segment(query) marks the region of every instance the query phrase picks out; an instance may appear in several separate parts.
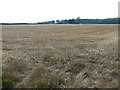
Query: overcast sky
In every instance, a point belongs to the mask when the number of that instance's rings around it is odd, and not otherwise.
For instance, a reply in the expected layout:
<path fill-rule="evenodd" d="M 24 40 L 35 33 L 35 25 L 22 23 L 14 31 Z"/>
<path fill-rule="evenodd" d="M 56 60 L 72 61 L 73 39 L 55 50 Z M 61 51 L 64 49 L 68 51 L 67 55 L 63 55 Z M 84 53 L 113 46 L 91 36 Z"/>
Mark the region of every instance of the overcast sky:
<path fill-rule="evenodd" d="M 37 22 L 53 20 L 62 19 L 67 19 L 80 17 L 81 18 L 91 18 L 89 19 L 98 18 L 109 18 L 118 17 L 118 1 L 120 1 L 120 0 L 0 0 L 0 22 L 8 23 L 19 22 L 17 23 L 24 22 Z"/>

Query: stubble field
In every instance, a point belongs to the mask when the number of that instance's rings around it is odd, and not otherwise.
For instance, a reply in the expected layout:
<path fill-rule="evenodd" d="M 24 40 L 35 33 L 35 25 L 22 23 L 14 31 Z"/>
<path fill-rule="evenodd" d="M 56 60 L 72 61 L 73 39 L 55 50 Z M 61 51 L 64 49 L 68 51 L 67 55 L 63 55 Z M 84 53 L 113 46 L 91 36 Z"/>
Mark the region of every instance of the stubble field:
<path fill-rule="evenodd" d="M 80 25 L 76 24 L 72 25 L 73 24 L 65 25 L 54 25 L 50 24 L 52 25 L 3 25 L 2 28 L 3 28 L 2 35 L 2 46 L 3 54 L 2 52 L 3 73 L 3 77 L 8 79 L 8 81 L 12 82 L 5 87 L 27 88 L 79 88 L 84 87 L 82 88 L 97 87 L 105 87 L 110 88 L 110 87 L 114 88 L 118 87 L 118 77 L 119 79 L 118 72 L 118 26 L 113 24 L 86 24 Z M 3 85 L 6 85 L 6 82 L 3 82 Z"/>

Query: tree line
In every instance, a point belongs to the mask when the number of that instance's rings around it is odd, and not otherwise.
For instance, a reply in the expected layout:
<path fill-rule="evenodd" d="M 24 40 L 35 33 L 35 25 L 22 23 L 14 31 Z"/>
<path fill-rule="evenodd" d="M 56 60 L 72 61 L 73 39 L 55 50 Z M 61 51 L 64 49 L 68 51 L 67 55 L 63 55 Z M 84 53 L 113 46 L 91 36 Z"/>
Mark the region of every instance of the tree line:
<path fill-rule="evenodd" d="M 38 22 L 38 24 L 118 24 L 119 22 L 118 23 L 118 18 L 114 18 L 100 19 L 80 19 L 80 17 L 79 17 L 75 19 L 70 19 L 66 20 L 68 19 L 62 20 L 55 20 L 57 21 L 54 20 L 42 22 Z"/>
<path fill-rule="evenodd" d="M 23 25 L 28 24 L 120 24 L 120 18 L 113 18 L 99 19 L 82 19 L 79 17 L 75 18 L 77 19 L 70 19 L 58 20 L 54 20 L 42 22 L 34 23 L 0 23 L 0 25 L 22 25 L 25 24 Z"/>

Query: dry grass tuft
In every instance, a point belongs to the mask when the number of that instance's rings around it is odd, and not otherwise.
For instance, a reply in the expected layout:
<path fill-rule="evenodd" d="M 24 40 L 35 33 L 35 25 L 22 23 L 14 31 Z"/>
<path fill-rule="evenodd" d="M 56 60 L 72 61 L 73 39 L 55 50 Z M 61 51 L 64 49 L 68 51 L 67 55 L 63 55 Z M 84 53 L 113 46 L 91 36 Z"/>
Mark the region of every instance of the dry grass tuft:
<path fill-rule="evenodd" d="M 8 65 L 8 66 L 4 68 L 6 70 L 10 72 L 23 72 L 26 68 L 27 70 L 27 66 L 25 61 L 21 60 L 16 60 L 14 61 L 9 64 Z"/>
<path fill-rule="evenodd" d="M 65 58 L 63 56 L 59 55 L 55 56 L 51 54 L 47 53 L 43 55 L 43 60 L 49 64 L 50 65 L 60 64 L 60 63 L 64 64 L 65 62 Z"/>
<path fill-rule="evenodd" d="M 53 65 L 62 63 L 63 65 L 65 62 L 65 61 L 64 57 L 60 56 L 55 56 L 57 57 L 52 57 L 48 60 L 51 62 L 49 63 Z"/>
<path fill-rule="evenodd" d="M 39 66 L 39 68 L 38 66 L 31 77 L 29 82 L 26 83 L 28 83 L 28 87 L 31 86 L 35 88 L 53 88 L 58 86 L 57 77 L 55 73 L 46 67 L 44 66 Z"/>
<path fill-rule="evenodd" d="M 7 72 L 16 73 L 22 74 L 26 72 L 27 69 L 28 71 L 28 64 L 27 66 L 26 61 L 20 60 L 14 60 L 14 61 L 9 63 L 7 66 L 3 66 L 3 72 Z"/>
<path fill-rule="evenodd" d="M 84 62 L 82 61 L 83 62 L 79 61 L 75 61 L 75 62 L 70 64 L 67 69 L 66 72 L 70 72 L 74 74 L 78 74 L 80 71 L 81 73 L 81 71 L 85 66 Z"/>

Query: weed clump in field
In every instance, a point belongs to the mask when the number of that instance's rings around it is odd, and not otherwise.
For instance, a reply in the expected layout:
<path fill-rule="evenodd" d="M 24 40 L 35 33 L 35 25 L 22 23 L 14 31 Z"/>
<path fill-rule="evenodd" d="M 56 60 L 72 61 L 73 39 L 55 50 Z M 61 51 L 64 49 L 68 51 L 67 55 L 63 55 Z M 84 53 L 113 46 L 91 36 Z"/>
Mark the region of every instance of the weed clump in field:
<path fill-rule="evenodd" d="M 20 79 L 19 75 L 15 73 L 5 72 L 2 74 L 2 87 L 5 88 L 13 88 L 14 87 L 16 83 L 20 81 Z"/>
<path fill-rule="evenodd" d="M 14 88 L 18 82 L 19 83 L 21 80 L 21 79 L 20 75 L 26 71 L 27 70 L 27 66 L 26 66 L 24 61 L 22 60 L 15 60 L 11 62 L 6 66 L 3 66 L 3 73 L 2 78 L 3 88 Z"/>
<path fill-rule="evenodd" d="M 8 88 L 13 87 L 12 83 L 11 82 L 8 74 L 7 73 L 3 73 L 2 80 L 2 87 L 4 88 Z"/>
<path fill-rule="evenodd" d="M 30 79 L 28 83 L 27 81 L 27 87 L 32 86 L 30 87 L 37 88 L 53 88 L 57 87 L 57 78 L 56 74 L 44 66 L 41 66 L 37 67 Z"/>

